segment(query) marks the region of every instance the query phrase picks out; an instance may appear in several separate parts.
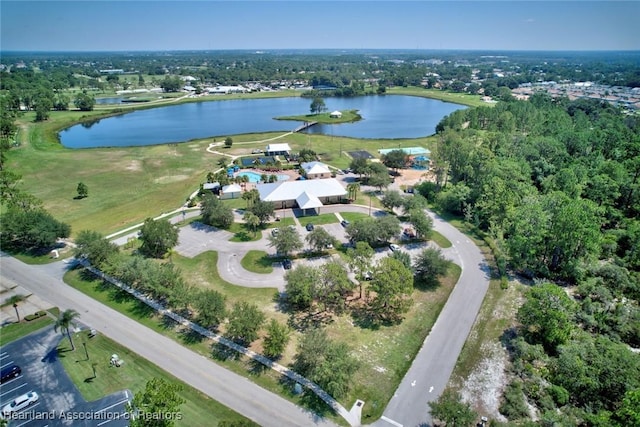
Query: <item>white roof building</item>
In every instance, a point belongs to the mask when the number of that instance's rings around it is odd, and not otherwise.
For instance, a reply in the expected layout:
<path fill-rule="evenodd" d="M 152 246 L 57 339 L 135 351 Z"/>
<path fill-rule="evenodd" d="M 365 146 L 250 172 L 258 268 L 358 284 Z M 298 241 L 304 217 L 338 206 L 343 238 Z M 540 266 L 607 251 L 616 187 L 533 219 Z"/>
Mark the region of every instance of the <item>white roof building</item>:
<path fill-rule="evenodd" d="M 269 144 L 266 148 L 266 154 L 268 155 L 271 153 L 278 154 L 283 153 L 287 153 L 291 151 L 291 149 L 288 143 L 279 143 L 275 144 Z"/>
<path fill-rule="evenodd" d="M 316 161 L 311 162 L 303 163 L 299 166 L 305 171 L 305 174 L 308 179 L 319 178 L 327 178 L 331 177 L 331 172 L 327 165 L 323 163 Z"/>
<path fill-rule="evenodd" d="M 337 179 L 330 178 L 319 180 L 287 181 L 278 182 L 274 183 L 260 184 L 256 186 L 260 196 L 260 200 L 274 203 L 277 209 L 281 208 L 297 206 L 303 210 L 319 208 L 327 203 L 339 203 L 347 195 L 347 191 Z"/>
<path fill-rule="evenodd" d="M 339 111 L 338 110 L 331 112 L 330 115 L 331 118 L 340 118 L 342 117 L 342 113 Z"/>

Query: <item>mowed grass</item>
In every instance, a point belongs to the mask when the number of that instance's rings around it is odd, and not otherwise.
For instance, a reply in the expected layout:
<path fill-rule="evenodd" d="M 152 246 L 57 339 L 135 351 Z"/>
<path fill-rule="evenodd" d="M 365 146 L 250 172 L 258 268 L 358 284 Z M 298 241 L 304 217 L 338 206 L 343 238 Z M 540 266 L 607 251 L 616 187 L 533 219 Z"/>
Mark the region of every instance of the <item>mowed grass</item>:
<path fill-rule="evenodd" d="M 310 223 L 314 225 L 322 225 L 338 223 L 339 222 L 337 216 L 333 213 L 329 213 L 327 214 L 323 214 L 300 217 L 299 216 L 298 220 L 303 227 Z"/>
<path fill-rule="evenodd" d="M 273 260 L 268 255 L 265 251 L 253 250 L 248 251 L 241 261 L 242 267 L 251 272 L 265 274 L 271 273 L 273 270 Z"/>
<path fill-rule="evenodd" d="M 246 418 L 184 383 L 162 369 L 112 340 L 99 334 L 89 339 L 87 330 L 74 335 L 76 350 L 72 352 L 68 339 L 63 339 L 58 347 L 58 356 L 66 371 L 84 398 L 89 401 L 93 401 L 120 390 L 130 389 L 134 394 L 144 389 L 146 382 L 153 378 L 163 378 L 169 382 L 178 384 L 183 388 L 179 395 L 185 402 L 180 407 L 183 418 L 175 423 L 179 426 L 216 426 L 222 421 L 248 421 Z M 109 363 L 112 354 L 117 354 L 125 363 L 120 367 L 112 367 Z M 85 342 L 89 359 L 87 360 L 82 343 Z"/>

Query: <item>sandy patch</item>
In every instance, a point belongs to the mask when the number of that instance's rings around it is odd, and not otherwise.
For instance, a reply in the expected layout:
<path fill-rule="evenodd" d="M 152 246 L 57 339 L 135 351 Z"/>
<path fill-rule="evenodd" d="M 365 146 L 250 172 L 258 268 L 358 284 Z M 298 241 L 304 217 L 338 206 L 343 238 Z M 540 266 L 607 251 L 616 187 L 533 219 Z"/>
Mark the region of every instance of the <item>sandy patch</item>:
<path fill-rule="evenodd" d="M 159 184 L 167 184 L 176 182 L 188 179 L 190 177 L 187 175 L 172 175 L 168 176 L 165 176 L 154 179 L 154 183 Z"/>
<path fill-rule="evenodd" d="M 131 160 L 125 167 L 126 170 L 129 171 L 139 171 L 142 169 L 141 164 L 141 162 L 137 160 Z"/>

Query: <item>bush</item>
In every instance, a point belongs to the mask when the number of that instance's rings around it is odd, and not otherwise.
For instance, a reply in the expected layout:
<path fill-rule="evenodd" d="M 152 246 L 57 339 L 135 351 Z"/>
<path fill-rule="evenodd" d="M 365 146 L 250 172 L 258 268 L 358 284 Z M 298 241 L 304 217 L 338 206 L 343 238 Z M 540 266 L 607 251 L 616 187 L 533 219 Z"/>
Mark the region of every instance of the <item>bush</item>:
<path fill-rule="evenodd" d="M 520 381 L 514 381 L 509 384 L 504 391 L 502 401 L 499 408 L 500 413 L 501 413 L 511 420 L 515 420 L 529 417 L 529 413 L 523 393 L 522 384 Z"/>
<path fill-rule="evenodd" d="M 26 321 L 30 321 L 38 319 L 38 318 L 46 316 L 47 313 L 44 311 L 37 311 L 36 313 L 25 316 L 24 318 Z"/>

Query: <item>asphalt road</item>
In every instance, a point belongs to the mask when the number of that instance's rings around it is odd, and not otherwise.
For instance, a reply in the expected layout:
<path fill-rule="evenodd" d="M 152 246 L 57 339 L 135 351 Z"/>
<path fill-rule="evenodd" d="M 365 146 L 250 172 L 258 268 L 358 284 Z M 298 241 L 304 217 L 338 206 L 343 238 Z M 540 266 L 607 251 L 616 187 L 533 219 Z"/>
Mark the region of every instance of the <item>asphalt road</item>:
<path fill-rule="evenodd" d="M 321 419 L 277 395 L 260 387 L 251 381 L 216 364 L 212 360 L 202 356 L 102 304 L 65 284 L 62 280 L 67 265 L 62 262 L 38 266 L 30 266 L 4 254 L 0 254 L 2 267 L 0 273 L 1 279 L 17 283 L 63 310 L 71 308 L 77 310 L 83 323 L 125 346 L 174 375 L 181 380 L 227 406 L 266 427 L 299 426 L 331 426 L 336 425 L 326 420 Z"/>

